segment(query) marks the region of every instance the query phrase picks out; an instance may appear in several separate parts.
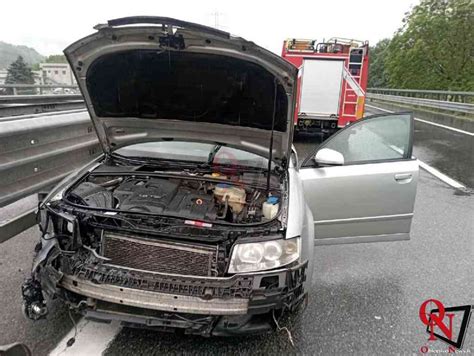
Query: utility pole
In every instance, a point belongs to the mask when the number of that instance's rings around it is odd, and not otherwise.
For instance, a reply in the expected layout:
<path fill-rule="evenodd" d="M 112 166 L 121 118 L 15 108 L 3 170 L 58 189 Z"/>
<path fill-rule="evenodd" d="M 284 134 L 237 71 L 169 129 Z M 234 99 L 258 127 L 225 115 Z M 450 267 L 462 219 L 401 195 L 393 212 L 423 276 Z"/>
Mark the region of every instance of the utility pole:
<path fill-rule="evenodd" d="M 214 20 L 215 24 L 214 25 L 215 28 L 218 29 L 220 28 L 219 21 L 219 16 L 222 14 L 216 10 L 216 11 L 210 14 L 213 16 L 214 16 Z"/>

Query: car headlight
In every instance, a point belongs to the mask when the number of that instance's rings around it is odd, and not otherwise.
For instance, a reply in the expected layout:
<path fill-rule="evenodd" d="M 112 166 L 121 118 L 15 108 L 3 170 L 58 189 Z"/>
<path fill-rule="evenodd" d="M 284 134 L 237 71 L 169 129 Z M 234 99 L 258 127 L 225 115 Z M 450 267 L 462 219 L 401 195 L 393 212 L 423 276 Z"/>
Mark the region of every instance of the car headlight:
<path fill-rule="evenodd" d="M 286 265 L 298 259 L 300 255 L 301 241 L 299 237 L 286 240 L 284 239 L 264 241 L 265 242 L 241 243 L 234 245 L 228 273 L 236 273 L 266 270 Z"/>

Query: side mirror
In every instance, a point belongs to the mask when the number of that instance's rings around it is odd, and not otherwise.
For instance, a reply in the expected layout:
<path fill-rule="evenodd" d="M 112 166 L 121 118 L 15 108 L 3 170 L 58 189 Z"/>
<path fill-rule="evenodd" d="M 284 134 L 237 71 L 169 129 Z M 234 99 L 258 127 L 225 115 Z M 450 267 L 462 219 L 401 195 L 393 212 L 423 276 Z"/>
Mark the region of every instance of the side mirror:
<path fill-rule="evenodd" d="M 322 149 L 317 151 L 316 155 L 315 156 L 315 160 L 318 164 L 319 165 L 343 165 L 344 163 L 344 159 L 343 155 L 339 152 L 328 148 L 324 148 Z"/>

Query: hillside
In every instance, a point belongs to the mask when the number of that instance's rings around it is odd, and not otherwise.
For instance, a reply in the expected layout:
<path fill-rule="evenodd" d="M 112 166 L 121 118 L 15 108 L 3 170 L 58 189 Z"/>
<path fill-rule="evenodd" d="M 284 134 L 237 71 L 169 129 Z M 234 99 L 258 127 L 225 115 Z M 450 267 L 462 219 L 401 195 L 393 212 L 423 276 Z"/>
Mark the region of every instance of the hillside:
<path fill-rule="evenodd" d="M 30 47 L 19 45 L 14 45 L 0 41 L 0 69 L 6 69 L 12 62 L 16 60 L 19 55 L 23 56 L 24 60 L 30 65 L 41 62 L 45 58 L 34 49 Z"/>

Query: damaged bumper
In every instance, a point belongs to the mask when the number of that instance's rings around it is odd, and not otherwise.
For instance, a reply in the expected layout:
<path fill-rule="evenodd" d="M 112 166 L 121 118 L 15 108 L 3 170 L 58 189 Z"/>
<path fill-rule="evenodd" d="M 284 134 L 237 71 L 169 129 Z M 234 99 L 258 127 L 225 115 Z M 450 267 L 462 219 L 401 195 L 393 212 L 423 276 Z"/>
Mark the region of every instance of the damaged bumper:
<path fill-rule="evenodd" d="M 139 327 L 150 327 L 166 331 L 177 329 L 184 329 L 186 333 L 205 335 L 232 335 L 261 332 L 269 330 L 273 327 L 273 313 L 277 310 L 279 315 L 287 311 L 295 311 L 307 297 L 303 287 L 307 262 L 294 264 L 289 267 L 276 270 L 253 273 L 238 274 L 226 277 L 209 277 L 176 275 L 129 269 L 112 265 L 83 250 L 84 258 L 80 258 L 79 254 L 66 257 L 59 252 L 54 243 L 50 242 L 37 254 L 42 260 L 36 262 L 35 277 L 41 284 L 42 291 L 49 297 L 59 297 L 85 316 L 100 321 L 108 322 L 119 319 L 124 325 Z"/>
<path fill-rule="evenodd" d="M 220 298 L 205 300 L 198 297 L 183 295 L 160 293 L 144 290 L 120 287 L 113 285 L 106 285 L 96 284 L 76 277 L 64 276 L 60 283 L 60 287 L 75 293 L 86 297 L 108 302 L 147 309 L 176 312 L 211 315 L 225 315 L 246 314 L 248 310 L 248 299 L 238 298 L 234 298 L 220 299 Z"/>

